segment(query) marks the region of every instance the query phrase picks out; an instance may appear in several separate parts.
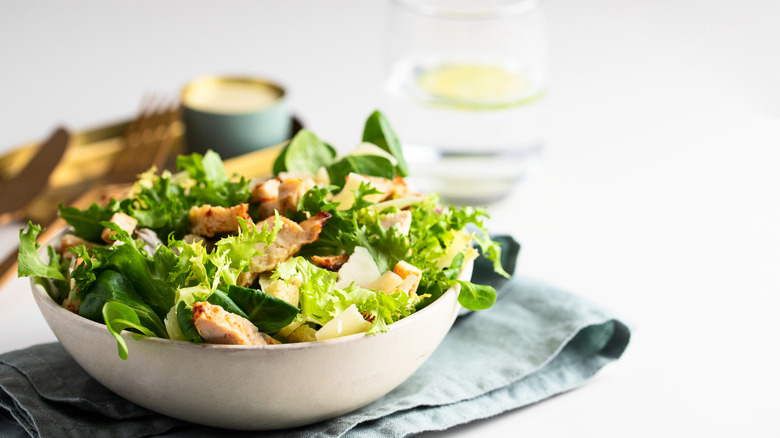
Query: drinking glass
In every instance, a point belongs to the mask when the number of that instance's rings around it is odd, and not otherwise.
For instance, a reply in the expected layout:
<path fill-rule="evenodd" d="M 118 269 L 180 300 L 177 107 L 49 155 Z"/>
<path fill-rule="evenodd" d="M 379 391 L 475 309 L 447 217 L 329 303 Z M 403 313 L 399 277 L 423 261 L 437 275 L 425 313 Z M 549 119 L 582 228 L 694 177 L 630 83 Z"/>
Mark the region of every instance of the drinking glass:
<path fill-rule="evenodd" d="M 541 0 L 390 0 L 389 26 L 386 31 L 387 71 L 385 78 L 383 108 L 401 141 L 410 167 L 410 181 L 423 190 L 439 191 L 444 199 L 454 203 L 483 204 L 503 198 L 539 159 L 544 143 L 544 96 L 546 92 L 548 75 L 545 19 Z"/>

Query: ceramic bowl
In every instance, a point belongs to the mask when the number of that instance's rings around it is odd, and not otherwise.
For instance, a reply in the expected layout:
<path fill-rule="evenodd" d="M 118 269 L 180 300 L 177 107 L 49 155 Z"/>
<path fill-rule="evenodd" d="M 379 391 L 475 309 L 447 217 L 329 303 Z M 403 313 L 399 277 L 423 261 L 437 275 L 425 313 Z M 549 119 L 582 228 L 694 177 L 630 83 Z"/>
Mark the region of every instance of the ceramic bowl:
<path fill-rule="evenodd" d="M 121 333 L 128 346 L 129 358 L 125 361 L 118 357 L 116 342 L 105 326 L 74 314 L 55 303 L 42 286 L 31 281 L 34 298 L 50 328 L 67 351 L 96 380 L 119 395 L 139 405 L 162 414 L 199 424 L 238 430 L 262 430 L 287 428 L 314 423 L 350 412 L 378 399 L 399 385 L 418 369 L 437 347 L 450 329 L 460 309 L 457 299 L 459 288 L 452 288 L 431 305 L 391 325 L 387 332 L 373 335 L 359 334 L 324 341 L 268 346 L 234 346 L 199 344 L 156 338 L 133 339 L 128 332 Z M 471 264 L 461 274 L 461 278 L 471 278 Z"/>

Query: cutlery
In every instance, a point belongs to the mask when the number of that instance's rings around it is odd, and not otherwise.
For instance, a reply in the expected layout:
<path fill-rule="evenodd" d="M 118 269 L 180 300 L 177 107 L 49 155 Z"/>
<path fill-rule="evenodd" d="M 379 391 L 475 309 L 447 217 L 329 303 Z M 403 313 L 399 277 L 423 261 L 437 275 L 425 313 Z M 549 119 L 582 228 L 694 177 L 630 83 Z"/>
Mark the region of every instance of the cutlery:
<path fill-rule="evenodd" d="M 46 188 L 50 176 L 61 160 L 70 141 L 71 135 L 63 127 L 56 129 L 49 139 L 41 145 L 33 157 L 17 175 L 9 180 L 0 183 L 0 225 L 20 218 L 26 206 L 42 191 Z"/>
<path fill-rule="evenodd" d="M 146 97 L 140 115 L 129 125 L 121 148 L 112 159 L 112 163 L 105 175 L 98 180 L 92 182 L 92 187 L 84 192 L 72 205 L 78 208 L 86 208 L 92 203 L 107 197 L 116 197 L 127 192 L 131 182 L 135 181 L 138 175 L 152 167 L 161 168 L 165 165 L 175 141 L 171 128 L 179 118 L 179 108 L 177 103 L 172 103 L 150 97 Z M 0 287 L 17 273 L 18 247 L 0 265 Z M 44 243 L 51 239 L 61 228 L 67 225 L 65 221 L 58 217 L 47 225 L 38 238 L 39 243 Z"/>

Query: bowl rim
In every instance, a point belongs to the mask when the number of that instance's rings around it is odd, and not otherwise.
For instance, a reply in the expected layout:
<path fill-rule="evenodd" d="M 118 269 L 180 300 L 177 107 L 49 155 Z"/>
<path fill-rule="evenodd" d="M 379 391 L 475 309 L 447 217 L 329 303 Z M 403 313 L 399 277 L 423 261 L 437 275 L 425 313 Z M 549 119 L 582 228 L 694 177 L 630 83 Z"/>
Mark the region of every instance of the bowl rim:
<path fill-rule="evenodd" d="M 397 327 L 402 327 L 419 319 L 418 315 L 430 313 L 426 311 L 434 306 L 441 305 L 445 297 L 449 298 L 455 295 L 455 305 L 460 310 L 460 305 L 457 301 L 457 296 L 460 292 L 460 285 L 456 283 L 446 291 L 436 300 L 424 308 L 389 325 L 386 332 L 370 334 L 364 332 L 330 339 L 305 342 L 267 345 L 240 345 L 197 343 L 142 335 L 124 330 L 120 333 L 124 340 L 131 339 L 135 341 L 154 342 L 165 344 L 171 343 L 182 348 L 193 348 L 211 350 L 250 351 L 287 351 L 313 348 L 349 342 L 356 342 L 361 339 L 388 334 Z M 42 285 L 35 281 L 40 277 L 29 277 L 32 293 L 38 295 L 48 305 L 54 308 L 54 312 L 65 312 L 72 321 L 97 329 L 102 329 L 109 334 L 107 326 L 84 317 L 70 311 L 57 304 Z M 52 238 L 42 244 L 38 250 L 44 257 L 46 248 L 61 238 L 70 228 L 65 226 L 54 234 Z M 464 266 L 459 274 L 458 279 L 466 279 L 471 277 L 474 262 L 471 261 Z M 39 311 L 43 310 L 39 303 Z M 142 337 L 136 339 L 137 335 Z"/>

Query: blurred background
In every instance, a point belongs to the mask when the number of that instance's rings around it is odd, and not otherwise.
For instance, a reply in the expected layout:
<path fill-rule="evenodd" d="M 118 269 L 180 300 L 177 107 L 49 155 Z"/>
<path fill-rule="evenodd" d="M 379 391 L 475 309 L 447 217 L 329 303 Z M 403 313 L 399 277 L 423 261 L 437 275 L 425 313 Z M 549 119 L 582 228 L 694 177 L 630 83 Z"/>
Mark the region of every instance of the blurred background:
<path fill-rule="evenodd" d="M 551 0 L 543 3 L 547 17 L 550 72 L 546 138 L 540 173 L 521 181 L 507 198 L 491 206 L 493 231 L 513 234 L 523 245 L 518 271 L 568 289 L 610 307 L 635 324 L 635 336 L 624 359 L 595 378 L 596 382 L 565 396 L 450 432 L 467 436 L 524 431 L 533 436 L 594 436 L 690 434 L 770 436 L 780 380 L 774 348 L 780 314 L 780 205 L 778 201 L 780 152 L 780 3 L 769 0 L 725 1 L 683 1 Z M 5 2 L 0 5 L 0 153 L 46 136 L 60 123 L 76 131 L 133 117 L 145 92 L 177 94 L 190 79 L 207 74 L 239 74 L 266 77 L 286 86 L 290 108 L 312 131 L 344 152 L 359 142 L 365 117 L 381 105 L 388 1 L 333 0 L 325 2 L 295 0 L 284 2 L 259 1 Z M 15 241 L 17 229 L 4 227 L 0 232 L 3 243 Z M 5 318 L 22 318 L 7 307 Z M 44 322 L 39 323 L 41 336 L 48 336 Z"/>

